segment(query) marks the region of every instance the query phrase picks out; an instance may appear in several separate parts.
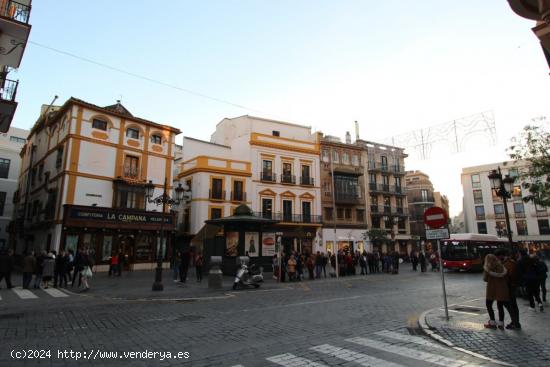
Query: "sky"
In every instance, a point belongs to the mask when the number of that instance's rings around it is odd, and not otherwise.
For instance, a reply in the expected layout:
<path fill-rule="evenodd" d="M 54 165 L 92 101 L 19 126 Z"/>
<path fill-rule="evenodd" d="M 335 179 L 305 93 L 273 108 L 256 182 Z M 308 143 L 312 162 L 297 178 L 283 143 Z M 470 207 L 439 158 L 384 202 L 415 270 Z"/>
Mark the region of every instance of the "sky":
<path fill-rule="evenodd" d="M 32 30 L 20 69 L 9 77 L 20 80 L 18 95 L 19 105 L 12 126 L 29 129 L 37 119 L 42 104 L 49 104 L 57 94 L 59 105 L 72 96 L 100 105 L 110 105 L 119 100 L 136 116 L 177 127 L 187 136 L 208 140 L 220 119 L 248 114 L 312 126 L 312 130 L 343 137 L 348 130 L 354 135 L 354 120 L 359 122 L 360 138 L 381 143 L 391 137 L 485 111 L 494 112 L 498 141 L 496 145 L 488 145 L 488 139 L 478 136 L 467 141 L 463 152 L 454 154 L 444 146 L 434 146 L 430 159 L 421 160 L 411 151 L 405 163 L 407 171 L 418 169 L 428 173 L 436 189 L 450 198 L 450 215 L 457 215 L 462 208 L 461 168 L 507 160 L 506 149 L 511 140 L 532 118 L 549 115 L 547 97 L 549 70 L 536 37 L 532 32 L 533 22 L 517 16 L 504 0 L 419 1 L 399 0 L 299 0 L 148 1 L 138 0 L 58 0 L 32 2 Z M 109 68 L 82 60 L 92 60 Z"/>

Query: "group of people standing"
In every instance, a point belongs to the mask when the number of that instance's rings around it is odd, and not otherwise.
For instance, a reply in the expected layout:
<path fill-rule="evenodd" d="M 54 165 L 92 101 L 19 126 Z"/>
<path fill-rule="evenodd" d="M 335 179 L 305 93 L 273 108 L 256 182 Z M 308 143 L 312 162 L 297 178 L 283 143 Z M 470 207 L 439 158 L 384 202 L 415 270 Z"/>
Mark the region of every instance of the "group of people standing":
<path fill-rule="evenodd" d="M 431 267 L 431 271 L 439 271 L 439 255 L 437 251 L 433 251 L 428 254 L 424 252 L 420 252 L 412 251 L 409 258 L 413 268 L 413 271 L 417 271 L 419 265 L 421 272 L 427 272 L 427 263 L 429 263 Z"/>
<path fill-rule="evenodd" d="M 540 260 L 536 255 L 530 255 L 524 249 L 518 253 L 510 254 L 505 251 L 500 251 L 495 254 L 485 255 L 483 278 L 486 283 L 486 305 L 490 320 L 483 326 L 493 329 L 521 329 L 519 318 L 519 310 L 516 297 L 521 296 L 526 297 L 529 301 L 531 311 L 536 311 L 536 305 L 541 313 L 544 309 L 543 302 L 546 302 L 546 283 L 548 268 L 545 262 Z M 505 316 L 503 308 L 507 308 L 511 321 L 505 328 L 504 323 Z M 497 305 L 498 315 L 498 321 L 496 321 L 493 306 L 495 301 Z"/>
<path fill-rule="evenodd" d="M 204 256 L 200 251 L 195 254 L 188 251 L 182 251 L 184 252 L 177 251 L 172 264 L 173 274 L 173 278 L 174 282 L 178 282 L 186 283 L 187 278 L 187 274 L 191 263 L 193 263 L 195 267 L 196 277 L 197 282 L 202 282 L 203 276 Z"/>
<path fill-rule="evenodd" d="M 73 288 L 78 276 L 78 287 L 83 286 L 83 291 L 90 289 L 88 281 L 92 275 L 93 259 L 87 250 L 78 251 L 75 255 L 72 250 L 66 251 L 61 250 L 58 254 L 56 251 L 42 251 L 39 253 L 31 252 L 24 255 L 22 267 L 22 288 L 27 289 L 32 288 L 37 289 L 41 288 L 48 289 L 53 281 L 53 287 L 67 287 L 70 280 Z M 7 288 L 13 288 L 11 280 L 11 275 L 14 269 L 14 259 L 12 250 L 3 250 L 0 254 L 0 281 L 4 278 L 6 282 Z"/>

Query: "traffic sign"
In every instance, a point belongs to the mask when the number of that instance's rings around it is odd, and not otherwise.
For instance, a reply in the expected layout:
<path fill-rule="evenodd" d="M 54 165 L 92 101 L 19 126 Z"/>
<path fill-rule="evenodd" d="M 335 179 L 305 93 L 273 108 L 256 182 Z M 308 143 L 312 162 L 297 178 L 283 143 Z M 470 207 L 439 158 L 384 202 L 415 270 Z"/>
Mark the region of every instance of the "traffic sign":
<path fill-rule="evenodd" d="M 427 229 L 426 232 L 426 239 L 428 240 L 441 239 L 447 239 L 450 237 L 448 228 L 441 228 L 439 229 Z"/>
<path fill-rule="evenodd" d="M 448 221 L 448 217 L 446 211 L 439 207 L 432 207 L 427 209 L 424 213 L 423 217 L 424 219 L 424 223 L 428 226 L 433 229 L 437 229 L 447 225 Z"/>

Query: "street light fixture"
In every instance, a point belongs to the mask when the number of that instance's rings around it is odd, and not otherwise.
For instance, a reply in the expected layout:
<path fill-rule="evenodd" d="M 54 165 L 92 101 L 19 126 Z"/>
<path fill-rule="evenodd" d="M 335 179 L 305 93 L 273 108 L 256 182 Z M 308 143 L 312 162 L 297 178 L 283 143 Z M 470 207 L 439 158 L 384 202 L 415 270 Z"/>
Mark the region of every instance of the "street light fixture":
<path fill-rule="evenodd" d="M 157 267 L 155 273 L 155 280 L 152 287 L 153 291 L 163 291 L 162 276 L 162 265 L 163 255 L 162 251 L 164 239 L 164 222 L 165 220 L 164 215 L 167 205 L 171 208 L 179 205 L 183 198 L 184 190 L 180 182 L 175 190 L 176 195 L 175 199 L 170 197 L 167 193 L 167 178 L 165 178 L 163 190 L 163 194 L 155 198 L 153 198 L 155 186 L 151 180 L 145 185 L 147 202 L 162 206 L 160 234 L 160 241 L 157 250 Z"/>
<path fill-rule="evenodd" d="M 508 175 L 504 177 L 503 176 L 499 165 L 497 170 L 492 170 L 488 177 L 491 183 L 491 186 L 497 196 L 502 198 L 504 207 L 506 224 L 506 230 L 508 238 L 510 248 L 511 250 L 513 242 L 512 239 L 512 232 L 510 226 L 509 211 L 508 213 L 507 199 L 511 199 L 511 194 L 515 178 Z"/>

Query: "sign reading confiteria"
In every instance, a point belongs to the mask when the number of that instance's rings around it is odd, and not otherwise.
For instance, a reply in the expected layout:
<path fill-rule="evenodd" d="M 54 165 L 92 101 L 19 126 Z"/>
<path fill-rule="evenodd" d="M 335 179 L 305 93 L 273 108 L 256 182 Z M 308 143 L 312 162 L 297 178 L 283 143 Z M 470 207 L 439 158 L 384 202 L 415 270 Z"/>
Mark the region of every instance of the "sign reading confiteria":
<path fill-rule="evenodd" d="M 160 213 L 143 212 L 131 213 L 119 211 L 115 209 L 103 208 L 97 208 L 72 207 L 68 208 L 67 219 L 70 221 L 78 220 L 85 221 L 100 221 L 109 222 L 115 224 L 155 224 L 160 225 L 163 217 Z M 173 215 L 164 215 L 164 225 L 173 225 Z"/>

